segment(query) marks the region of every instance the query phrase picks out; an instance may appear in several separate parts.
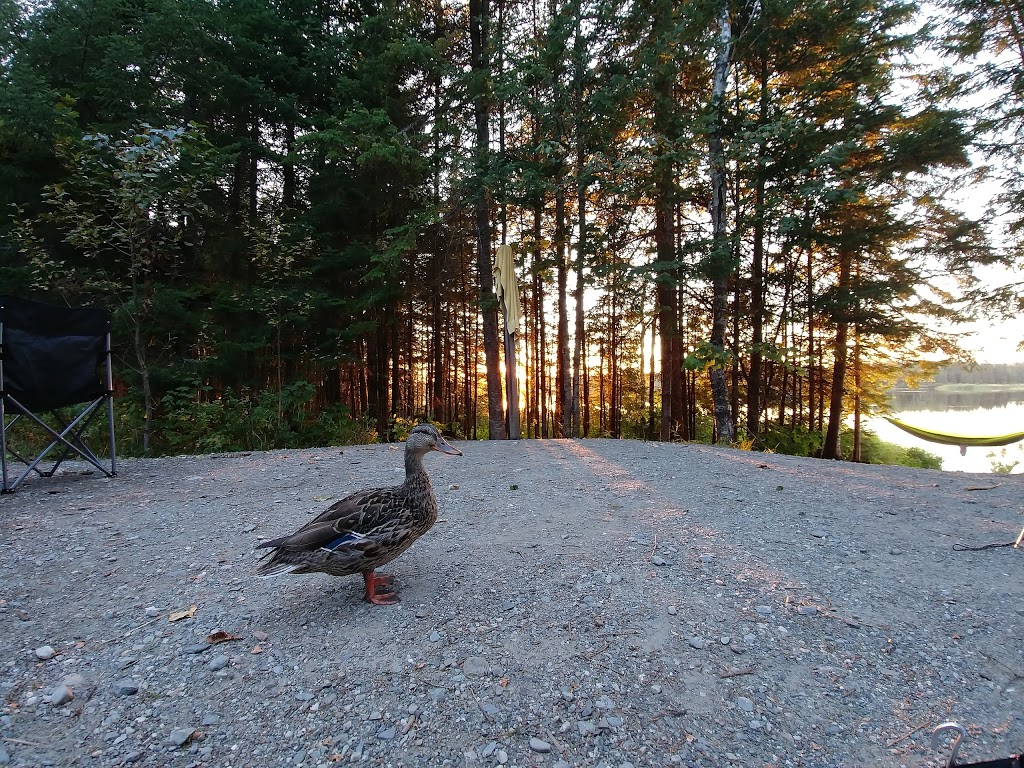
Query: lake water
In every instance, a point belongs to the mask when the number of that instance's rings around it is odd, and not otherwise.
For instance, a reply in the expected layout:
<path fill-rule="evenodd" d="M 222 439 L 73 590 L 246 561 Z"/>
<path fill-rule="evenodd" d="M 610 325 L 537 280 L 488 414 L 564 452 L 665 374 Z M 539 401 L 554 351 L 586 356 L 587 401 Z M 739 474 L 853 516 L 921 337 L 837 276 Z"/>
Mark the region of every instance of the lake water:
<path fill-rule="evenodd" d="M 927 391 L 895 392 L 891 402 L 894 417 L 908 424 L 929 430 L 976 436 L 989 436 L 1024 431 L 1024 404 L 1020 394 L 992 393 L 973 395 Z M 959 447 L 932 443 L 913 436 L 891 424 L 881 417 L 873 417 L 865 420 L 865 428 L 875 432 L 880 439 L 906 447 L 917 447 L 941 457 L 943 471 L 993 472 L 995 463 L 1006 465 L 1019 462 L 1012 472 L 1016 474 L 1024 473 L 1024 441 L 1001 447 L 967 447 L 966 455 L 961 456 Z"/>

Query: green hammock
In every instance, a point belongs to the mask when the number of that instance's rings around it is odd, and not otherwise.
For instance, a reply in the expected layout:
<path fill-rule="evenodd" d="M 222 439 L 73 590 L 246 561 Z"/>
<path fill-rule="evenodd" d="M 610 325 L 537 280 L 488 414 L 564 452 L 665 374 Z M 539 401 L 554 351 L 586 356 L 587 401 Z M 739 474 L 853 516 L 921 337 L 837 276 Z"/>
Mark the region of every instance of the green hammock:
<path fill-rule="evenodd" d="M 928 430 L 910 425 L 891 417 L 883 417 L 895 426 L 923 440 L 941 444 L 959 446 L 962 454 L 966 452 L 966 447 L 995 447 L 1009 445 L 1024 439 L 1024 432 L 1019 432 L 995 436 L 973 436 L 944 433 Z"/>

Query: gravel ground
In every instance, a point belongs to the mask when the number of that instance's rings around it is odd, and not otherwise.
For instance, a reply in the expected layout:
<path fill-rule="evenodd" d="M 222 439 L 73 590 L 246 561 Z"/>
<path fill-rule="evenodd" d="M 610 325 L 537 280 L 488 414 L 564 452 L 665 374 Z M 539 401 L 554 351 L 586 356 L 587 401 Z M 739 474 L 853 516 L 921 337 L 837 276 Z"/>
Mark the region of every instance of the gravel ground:
<path fill-rule="evenodd" d="M 460 443 L 465 457 L 426 457 L 443 513 L 438 525 L 390 567 L 403 602 L 391 608 L 363 604 L 361 579 L 310 575 L 254 580 L 258 541 L 290 531 L 351 490 L 400 482 L 401 446 L 371 446 L 125 461 L 113 480 L 73 472 L 31 482 L 0 501 L 0 765 L 25 766 L 426 766 L 939 766 L 950 753 L 929 748 L 930 728 L 953 718 L 972 734 L 959 759 L 978 762 L 1024 751 L 1024 551 L 1006 547 L 973 552 L 952 547 L 1012 542 L 1024 523 L 1024 476 L 975 475 L 819 461 L 701 446 L 593 440 Z"/>

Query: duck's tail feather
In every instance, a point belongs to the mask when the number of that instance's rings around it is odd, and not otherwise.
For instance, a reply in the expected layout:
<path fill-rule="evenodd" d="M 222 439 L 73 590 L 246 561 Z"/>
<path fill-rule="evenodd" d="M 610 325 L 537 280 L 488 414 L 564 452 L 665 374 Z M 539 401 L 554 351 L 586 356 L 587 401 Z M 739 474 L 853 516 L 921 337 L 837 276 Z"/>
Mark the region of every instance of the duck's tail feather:
<path fill-rule="evenodd" d="M 271 561 L 261 566 L 257 571 L 257 576 L 262 579 L 267 579 L 301 570 L 304 565 L 291 563 L 274 563 Z"/>

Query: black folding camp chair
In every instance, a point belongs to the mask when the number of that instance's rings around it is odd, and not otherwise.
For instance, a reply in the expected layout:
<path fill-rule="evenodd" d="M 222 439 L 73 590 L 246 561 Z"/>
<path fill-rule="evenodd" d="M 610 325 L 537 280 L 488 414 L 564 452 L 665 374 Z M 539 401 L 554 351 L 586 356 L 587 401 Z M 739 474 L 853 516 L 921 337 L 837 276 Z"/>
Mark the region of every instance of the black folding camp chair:
<path fill-rule="evenodd" d="M 2 493 L 12 493 L 32 472 L 49 478 L 66 459 L 76 455 L 110 477 L 116 475 L 110 335 L 110 313 L 105 309 L 60 307 L 8 296 L 0 296 L 0 462 L 2 466 Z M 85 432 L 104 409 L 106 405 L 109 459 L 104 462 L 86 443 Z M 53 463 L 46 471 L 39 465 L 48 457 Z M 18 476 L 10 464 L 25 466 Z"/>

